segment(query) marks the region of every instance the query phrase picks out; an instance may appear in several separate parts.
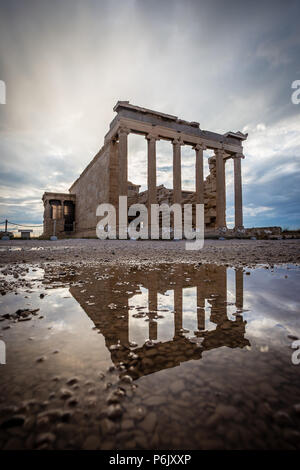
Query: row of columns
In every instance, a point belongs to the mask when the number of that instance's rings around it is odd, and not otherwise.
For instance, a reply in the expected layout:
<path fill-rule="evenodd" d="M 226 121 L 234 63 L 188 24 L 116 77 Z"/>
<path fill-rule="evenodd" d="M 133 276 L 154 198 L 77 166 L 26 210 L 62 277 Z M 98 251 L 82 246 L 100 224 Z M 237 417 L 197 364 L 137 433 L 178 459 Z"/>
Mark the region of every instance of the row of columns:
<path fill-rule="evenodd" d="M 226 201 L 225 158 L 226 154 L 222 148 L 215 151 L 216 163 L 216 202 L 217 218 L 216 223 L 218 228 L 226 227 Z M 148 190 L 148 202 L 150 208 L 152 204 L 157 203 L 156 152 L 156 141 L 160 139 L 154 134 L 146 134 L 148 154 L 147 170 Z M 128 169 L 128 146 L 127 137 L 130 132 L 127 128 L 120 128 L 118 133 L 119 141 L 119 195 L 127 195 Z M 242 194 L 241 158 L 243 158 L 243 154 L 235 154 L 230 157 L 234 159 L 234 189 L 235 211 L 235 229 L 243 228 Z M 181 137 L 177 137 L 172 140 L 173 150 L 173 202 L 181 204 L 182 200 L 181 171 L 181 145 L 184 145 Z M 204 204 L 204 183 L 203 160 L 203 152 L 207 147 L 203 144 L 198 144 L 193 147 L 196 154 L 195 173 L 196 189 L 196 203 L 200 204 Z"/>
<path fill-rule="evenodd" d="M 224 276 L 219 282 L 220 292 L 220 296 L 214 299 L 214 304 L 211 311 L 212 321 L 217 319 L 213 316 L 227 318 L 227 309 L 226 305 L 227 297 L 227 275 L 225 269 Z M 183 326 L 183 287 L 179 284 L 174 287 L 174 337 L 178 337 L 181 333 Z M 151 317 L 158 312 L 157 291 L 157 286 L 155 282 L 148 290 L 149 321 L 149 339 L 153 340 L 157 340 L 157 322 Z M 197 286 L 197 326 L 199 332 L 205 329 L 205 299 L 202 286 Z M 239 268 L 235 270 L 235 305 L 238 310 L 243 310 L 243 270 Z"/>
<path fill-rule="evenodd" d="M 46 199 L 44 202 L 44 219 L 47 218 L 51 218 L 51 209 L 54 205 L 50 203 L 52 202 L 50 201 L 57 201 L 61 204 L 57 204 L 56 206 L 60 208 L 60 215 L 59 219 L 65 218 L 64 217 L 64 212 L 65 204 L 66 202 L 70 202 L 69 200 L 59 199 Z"/>

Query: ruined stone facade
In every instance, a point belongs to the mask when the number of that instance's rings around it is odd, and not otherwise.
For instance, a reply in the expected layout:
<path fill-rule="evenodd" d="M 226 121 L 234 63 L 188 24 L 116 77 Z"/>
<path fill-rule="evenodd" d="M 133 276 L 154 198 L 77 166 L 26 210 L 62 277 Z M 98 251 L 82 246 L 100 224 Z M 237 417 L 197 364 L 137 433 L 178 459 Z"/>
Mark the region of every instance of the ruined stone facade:
<path fill-rule="evenodd" d="M 119 196 L 128 196 L 128 205 L 137 202 L 149 205 L 156 203 L 181 204 L 193 203 L 193 209 L 196 203 L 205 205 L 205 231 L 226 231 L 226 198 L 225 163 L 231 157 L 234 161 L 235 226 L 235 230 L 243 229 L 242 200 L 241 160 L 244 157 L 242 143 L 247 138 L 247 134 L 229 132 L 223 135 L 201 129 L 199 122 L 188 122 L 173 116 L 132 105 L 126 101 L 119 101 L 113 109 L 117 114 L 111 123 L 102 148 L 70 188 L 67 194 L 45 193 L 43 197 L 44 207 L 44 236 L 49 237 L 56 229 L 56 236 L 95 237 L 97 224 L 96 207 L 102 203 L 109 203 L 118 208 Z M 147 175 L 148 189 L 140 194 L 138 186 L 128 181 L 128 133 L 144 135 L 147 141 L 148 159 Z M 156 167 L 156 142 L 161 139 L 169 140 L 173 148 L 173 189 L 157 186 Z M 190 145 L 195 151 L 195 171 L 196 191 L 183 191 L 181 184 L 181 149 L 182 145 Z M 203 153 L 205 149 L 214 150 L 214 156 L 209 158 L 209 176 L 204 180 L 203 173 Z M 70 216 L 70 204 L 72 203 L 74 220 Z"/>

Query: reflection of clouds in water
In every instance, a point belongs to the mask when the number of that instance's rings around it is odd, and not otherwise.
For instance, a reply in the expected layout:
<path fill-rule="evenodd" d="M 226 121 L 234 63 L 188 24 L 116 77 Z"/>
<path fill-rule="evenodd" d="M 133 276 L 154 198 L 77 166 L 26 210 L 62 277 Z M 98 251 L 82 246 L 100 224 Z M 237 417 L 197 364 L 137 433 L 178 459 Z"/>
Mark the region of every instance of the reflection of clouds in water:
<path fill-rule="evenodd" d="M 214 330 L 216 329 L 216 325 L 214 322 L 210 321 L 211 309 L 211 305 L 206 298 L 205 303 L 205 330 L 210 331 Z"/>
<path fill-rule="evenodd" d="M 243 316 L 247 323 L 246 333 L 252 337 L 262 338 L 263 336 L 268 335 L 268 342 L 273 338 L 286 338 L 288 334 L 300 335 L 300 313 L 299 309 L 300 299 L 298 285 L 299 285 L 300 271 L 299 269 L 288 270 L 284 267 L 275 267 L 274 272 L 262 268 L 258 268 L 254 270 L 249 270 L 252 275 L 244 277 L 244 308 L 251 310 L 248 312 L 244 312 Z"/>
<path fill-rule="evenodd" d="M 158 300 L 158 310 L 165 309 L 169 309 L 167 310 L 173 311 L 174 307 L 174 291 L 172 290 L 167 290 L 165 294 L 161 294 L 159 293 L 157 298 Z"/>
<path fill-rule="evenodd" d="M 252 320 L 247 323 L 248 329 L 247 327 L 247 332 L 257 338 L 266 338 L 267 334 L 269 339 L 269 333 L 275 334 L 275 328 L 279 328 L 283 330 L 286 328 L 281 325 L 278 325 L 277 321 L 269 318 L 265 318 L 261 317 L 263 318 L 256 318 Z"/>
<path fill-rule="evenodd" d="M 135 315 L 145 313 L 149 311 L 149 305 L 148 290 L 142 287 L 140 287 L 141 292 L 135 295 L 129 299 L 129 341 L 135 342 L 141 347 L 149 337 L 149 319 L 147 315 L 136 318 Z M 164 294 L 157 293 L 157 314 L 162 317 L 154 320 L 157 325 L 157 341 L 162 342 L 172 340 L 174 336 L 174 290 L 169 290 Z M 138 307 L 143 307 L 143 309 L 138 309 Z"/>
<path fill-rule="evenodd" d="M 136 342 L 138 346 L 142 346 L 149 337 L 149 327 L 148 322 L 145 322 L 145 316 L 140 317 L 136 319 L 135 315 L 145 313 L 148 308 L 148 289 L 141 286 L 140 287 L 141 292 L 128 299 L 129 311 L 129 341 Z M 143 307 L 143 309 L 138 309 L 138 307 Z"/>
<path fill-rule="evenodd" d="M 48 292 L 47 296 L 42 300 L 41 304 L 42 310 L 47 310 L 47 321 L 48 327 L 51 327 L 51 332 L 55 332 L 62 331 L 71 332 L 76 334 L 82 328 L 92 327 L 93 323 L 88 316 L 84 315 L 81 306 L 75 301 L 73 297 L 69 297 L 69 289 L 65 288 L 59 288 Z"/>
<path fill-rule="evenodd" d="M 189 333 L 185 332 L 184 335 L 187 337 L 194 336 L 194 332 L 198 329 L 197 314 L 197 287 L 191 287 L 189 288 L 184 288 L 183 291 L 183 311 L 182 309 L 183 315 L 183 328 L 189 330 Z"/>
<path fill-rule="evenodd" d="M 158 312 L 158 314 L 164 317 L 157 320 L 158 325 L 157 328 L 157 341 L 168 341 L 173 339 L 174 335 L 174 290 L 169 290 L 163 295 L 158 293 L 158 310 L 165 309 L 169 310 L 166 312 Z"/>
<path fill-rule="evenodd" d="M 94 324 L 76 300 L 70 296 L 68 288 L 47 289 L 47 294 L 42 300 L 39 296 L 41 291 L 27 293 L 29 303 L 24 306 L 24 297 L 13 293 L 5 295 L 10 314 L 20 308 L 40 309 L 37 315 L 30 321 L 23 323 L 16 323 L 11 330 L 12 334 L 8 342 L 10 350 L 14 356 L 14 363 L 9 367 L 22 367 L 27 368 L 27 378 L 30 383 L 32 373 L 35 369 L 28 369 L 28 363 L 35 364 L 36 358 L 43 355 L 48 357 L 44 367 L 58 373 L 64 373 L 68 370 L 73 372 L 86 371 L 90 368 L 103 366 L 111 363 L 110 354 L 105 345 L 104 337 L 93 330 Z M 32 337 L 32 341 L 27 341 L 27 335 Z M 54 350 L 59 350 L 59 354 L 53 354 Z M 24 344 L 24 333 L 26 339 Z"/>

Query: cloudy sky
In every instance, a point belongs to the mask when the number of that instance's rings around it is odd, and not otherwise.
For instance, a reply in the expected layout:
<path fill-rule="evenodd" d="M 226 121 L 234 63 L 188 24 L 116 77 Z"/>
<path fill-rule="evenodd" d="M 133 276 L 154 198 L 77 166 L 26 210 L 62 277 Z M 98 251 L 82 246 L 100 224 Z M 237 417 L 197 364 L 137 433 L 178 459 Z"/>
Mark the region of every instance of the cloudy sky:
<path fill-rule="evenodd" d="M 102 145 L 104 136 L 114 115 L 112 109 L 117 100 L 128 100 L 135 104 L 200 122 L 201 128 L 223 133 L 229 130 L 249 132 L 249 137 L 244 146 L 245 159 L 243 163 L 244 215 L 246 226 L 261 226 L 278 225 L 291 228 L 300 227 L 300 106 L 291 102 L 292 82 L 300 79 L 300 1 L 256 1 L 127 0 L 0 0 L 0 79 L 6 83 L 6 104 L 0 104 L 0 199 L 1 219 L 26 224 L 42 224 L 43 207 L 40 199 L 44 191 L 66 191 Z M 146 142 L 144 138 L 130 135 L 129 140 L 129 174 L 132 181 L 145 187 Z M 158 183 L 172 187 L 172 148 L 169 142 L 158 142 Z M 182 154 L 183 189 L 194 188 L 194 152 L 186 146 Z M 227 219 L 229 227 L 233 220 L 232 162 L 227 167 Z"/>

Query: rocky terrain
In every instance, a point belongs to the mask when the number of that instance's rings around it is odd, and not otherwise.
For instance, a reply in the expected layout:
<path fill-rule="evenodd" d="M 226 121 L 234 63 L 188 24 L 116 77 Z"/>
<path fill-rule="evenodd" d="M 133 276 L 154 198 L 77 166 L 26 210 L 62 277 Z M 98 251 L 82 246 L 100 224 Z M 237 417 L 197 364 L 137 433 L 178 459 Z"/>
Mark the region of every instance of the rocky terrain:
<path fill-rule="evenodd" d="M 44 262 L 83 263 L 87 262 L 94 264 L 105 262 L 112 263 L 131 263 L 138 262 L 165 263 L 190 262 L 215 263 L 219 265 L 242 266 L 255 266 L 261 264 L 269 265 L 291 263 L 300 264 L 300 240 L 206 240 L 203 249 L 192 251 L 185 250 L 185 241 L 151 241 L 115 240 L 83 239 L 67 239 L 53 242 L 42 240 L 27 240 L 1 241 L 0 248 L 2 266 L 8 263 L 33 263 Z"/>

